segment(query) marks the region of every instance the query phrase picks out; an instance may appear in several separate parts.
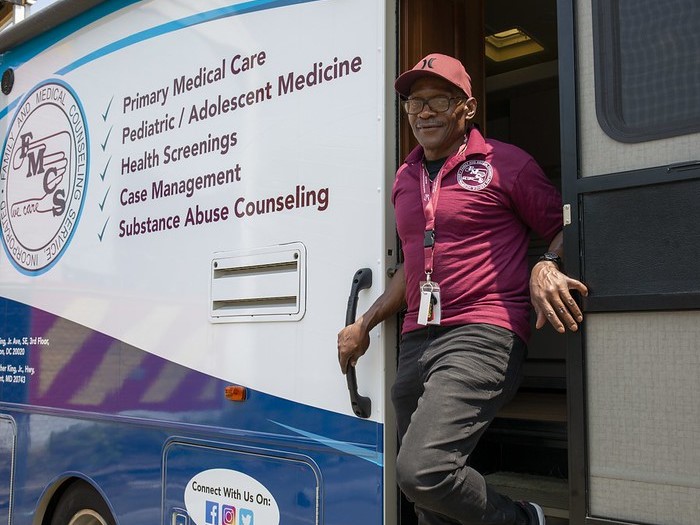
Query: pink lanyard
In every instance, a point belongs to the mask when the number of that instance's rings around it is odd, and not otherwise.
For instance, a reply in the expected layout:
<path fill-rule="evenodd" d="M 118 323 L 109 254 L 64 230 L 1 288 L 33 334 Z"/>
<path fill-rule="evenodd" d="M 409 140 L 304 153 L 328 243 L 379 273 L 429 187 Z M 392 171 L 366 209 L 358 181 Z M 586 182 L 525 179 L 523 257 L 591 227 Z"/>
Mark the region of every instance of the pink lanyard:
<path fill-rule="evenodd" d="M 443 173 L 443 169 L 441 168 L 431 187 L 429 176 L 425 165 L 422 165 L 421 188 L 422 203 L 426 224 L 424 234 L 424 265 L 426 276 L 426 280 L 429 281 L 433 270 L 434 251 L 435 239 L 435 217 Z"/>
<path fill-rule="evenodd" d="M 423 162 L 422 165 L 421 190 L 421 200 L 426 221 L 424 236 L 424 265 L 426 276 L 426 280 L 430 281 L 433 270 L 435 237 L 435 224 L 436 212 L 442 179 L 445 173 L 444 168 L 451 158 L 447 158 L 434 181 L 432 183 L 432 190 L 428 172 Z M 464 153 L 468 144 L 468 133 L 456 154 L 460 155 Z"/>

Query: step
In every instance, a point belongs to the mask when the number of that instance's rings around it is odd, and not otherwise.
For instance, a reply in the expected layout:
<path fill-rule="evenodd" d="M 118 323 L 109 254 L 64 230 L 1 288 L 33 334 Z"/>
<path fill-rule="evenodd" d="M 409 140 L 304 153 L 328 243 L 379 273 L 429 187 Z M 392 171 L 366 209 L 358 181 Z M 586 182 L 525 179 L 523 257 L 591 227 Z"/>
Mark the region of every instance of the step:
<path fill-rule="evenodd" d="M 567 402 L 565 393 L 533 392 L 518 392 L 512 401 L 503 407 L 498 414 L 499 418 L 565 423 L 567 420 Z"/>
<path fill-rule="evenodd" d="M 568 524 L 568 500 L 569 496 L 567 480 L 550 477 L 510 472 L 496 472 L 485 476 L 487 483 L 498 492 L 503 494 L 514 500 L 532 501 L 540 505 L 545 512 L 548 525 L 563 525 Z"/>

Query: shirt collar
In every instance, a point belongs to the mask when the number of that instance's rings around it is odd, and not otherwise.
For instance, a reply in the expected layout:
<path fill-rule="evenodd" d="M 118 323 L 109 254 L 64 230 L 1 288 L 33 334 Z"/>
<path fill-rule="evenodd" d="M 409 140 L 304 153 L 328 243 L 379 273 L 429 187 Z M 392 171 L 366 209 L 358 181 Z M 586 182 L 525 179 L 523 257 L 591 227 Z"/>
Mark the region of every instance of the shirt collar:
<path fill-rule="evenodd" d="M 464 161 L 469 157 L 475 155 L 487 155 L 487 146 L 484 138 L 476 126 L 470 126 L 468 137 L 467 148 L 461 152 L 459 151 L 447 158 L 445 165 L 449 170 L 457 164 Z M 405 159 L 405 163 L 410 165 L 423 162 L 424 152 L 422 146 L 418 145 L 413 149 Z"/>

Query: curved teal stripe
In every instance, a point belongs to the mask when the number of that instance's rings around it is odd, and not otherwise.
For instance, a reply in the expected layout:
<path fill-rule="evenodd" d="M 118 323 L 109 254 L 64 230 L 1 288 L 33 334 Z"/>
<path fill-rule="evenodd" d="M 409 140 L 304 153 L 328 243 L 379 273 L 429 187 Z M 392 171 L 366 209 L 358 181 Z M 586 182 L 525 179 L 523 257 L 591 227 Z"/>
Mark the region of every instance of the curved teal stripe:
<path fill-rule="evenodd" d="M 82 28 L 98 20 L 130 5 L 143 0 L 121 0 L 117 1 L 111 1 L 100 4 L 52 30 L 38 35 L 28 42 L 3 54 L 0 60 L 4 66 L 17 68 L 50 47 Z"/>
<path fill-rule="evenodd" d="M 169 22 L 160 25 L 134 34 L 107 45 L 90 53 L 57 71 L 57 74 L 64 75 L 88 63 L 124 48 L 165 34 L 215 20 L 253 12 L 291 5 L 306 3 L 319 0 L 254 0 L 244 3 L 216 9 Z"/>
<path fill-rule="evenodd" d="M 299 429 L 292 427 L 270 420 L 273 423 L 289 430 L 303 436 L 345 453 L 356 456 L 379 466 L 383 467 L 383 453 L 373 451 L 354 445 L 348 443 L 335 440 Z"/>
<path fill-rule="evenodd" d="M 63 75 L 99 58 L 131 45 L 171 32 L 217 19 L 284 6 L 306 3 L 320 0 L 252 0 L 244 3 L 221 8 L 169 22 L 124 38 L 90 53 L 57 71 L 56 74 Z M 18 67 L 54 44 L 78 30 L 101 18 L 130 5 L 138 3 L 142 0 L 122 0 L 118 2 L 106 2 L 64 24 L 55 30 L 39 36 L 28 44 L 12 51 L 7 52 L 0 58 L 0 62 L 9 67 Z M 20 96 L 0 111 L 0 119 L 4 118 L 19 102 Z"/>
<path fill-rule="evenodd" d="M 0 119 L 4 118 L 19 102 L 20 98 L 17 98 L 0 111 Z"/>
<path fill-rule="evenodd" d="M 84 13 L 50 31 L 38 35 L 30 41 L 0 55 L 0 63 L 4 68 L 8 67 L 17 68 L 58 42 L 82 28 L 129 5 L 139 2 L 143 0 L 122 0 L 105 2 Z M 25 93 L 21 93 L 17 98 L 0 111 L 0 119 L 4 118 L 19 102 Z"/>

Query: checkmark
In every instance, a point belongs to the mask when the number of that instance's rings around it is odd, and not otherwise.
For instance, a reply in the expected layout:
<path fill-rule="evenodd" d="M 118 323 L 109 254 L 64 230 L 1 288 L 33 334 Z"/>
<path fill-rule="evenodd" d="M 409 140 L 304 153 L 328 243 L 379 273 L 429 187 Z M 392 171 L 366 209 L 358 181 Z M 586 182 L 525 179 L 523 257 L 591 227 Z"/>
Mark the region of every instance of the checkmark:
<path fill-rule="evenodd" d="M 97 235 L 101 243 L 103 239 L 103 238 L 107 225 L 109 221 L 109 218 L 108 218 L 103 227 L 101 232 Z"/>
<path fill-rule="evenodd" d="M 111 161 L 112 157 L 110 156 L 105 167 L 103 171 L 99 174 L 102 181 L 103 179 L 103 182 L 106 175 L 107 169 Z"/>
<path fill-rule="evenodd" d="M 102 202 L 99 205 L 101 211 L 105 210 L 104 209 L 104 206 L 107 199 L 108 194 L 111 189 L 111 186 L 107 191 L 104 197 Z"/>
<path fill-rule="evenodd" d="M 113 126 L 111 126 L 109 131 L 105 140 L 101 145 L 103 152 L 106 148 L 106 146 L 110 136 L 113 129 Z"/>
<path fill-rule="evenodd" d="M 102 115 L 103 120 L 106 121 L 113 101 L 114 100 L 114 96 L 113 96 L 110 101 L 106 110 Z"/>

